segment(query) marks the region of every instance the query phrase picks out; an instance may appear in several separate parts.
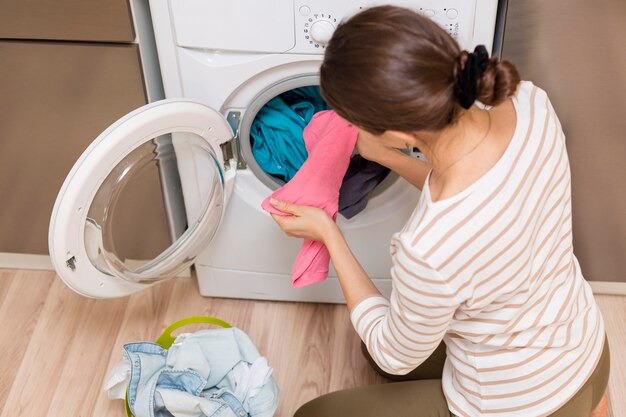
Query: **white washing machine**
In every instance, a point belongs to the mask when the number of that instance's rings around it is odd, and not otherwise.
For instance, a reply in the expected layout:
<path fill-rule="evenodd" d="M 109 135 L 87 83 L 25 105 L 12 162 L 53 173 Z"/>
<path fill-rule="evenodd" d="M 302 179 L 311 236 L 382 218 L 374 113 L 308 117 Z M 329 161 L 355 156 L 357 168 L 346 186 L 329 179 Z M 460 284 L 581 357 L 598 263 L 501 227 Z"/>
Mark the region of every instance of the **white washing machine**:
<path fill-rule="evenodd" d="M 128 295 L 173 276 L 194 264 L 201 294 L 206 296 L 343 303 L 339 282 L 332 267 L 327 281 L 303 288 L 294 288 L 291 283 L 291 268 L 302 241 L 285 236 L 260 204 L 282 182 L 261 170 L 251 150 L 250 127 L 259 109 L 275 96 L 298 87 L 319 85 L 318 70 L 325 46 L 338 22 L 366 7 L 387 2 L 312 0 L 274 0 L 270 3 L 253 0 L 224 1 L 188 0 L 153 0 L 150 5 L 166 100 L 151 103 L 123 117 L 98 137 L 82 155 L 69 174 L 59 194 L 52 215 L 49 238 L 50 254 L 59 276 L 72 289 L 85 296 L 107 298 Z M 377 187 L 365 210 L 349 220 L 339 215 L 337 220 L 353 251 L 378 288 L 386 295 L 391 291 L 389 245 L 392 234 L 400 230 L 417 203 L 418 192 L 404 180 L 392 175 Z M 153 259 L 138 262 L 117 255 L 112 224 L 118 198 L 129 180 L 151 162 L 161 169 L 161 184 L 176 241 Z M 498 0 L 403 0 L 390 3 L 408 7 L 434 19 L 468 49 L 478 44 L 493 45 Z"/>

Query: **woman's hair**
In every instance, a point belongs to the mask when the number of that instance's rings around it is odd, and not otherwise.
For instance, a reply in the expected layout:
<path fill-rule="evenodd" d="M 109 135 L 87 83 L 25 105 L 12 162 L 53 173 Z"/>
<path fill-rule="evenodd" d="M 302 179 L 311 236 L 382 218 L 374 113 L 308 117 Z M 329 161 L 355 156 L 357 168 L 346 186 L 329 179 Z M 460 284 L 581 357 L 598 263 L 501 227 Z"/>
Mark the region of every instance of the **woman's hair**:
<path fill-rule="evenodd" d="M 392 6 L 381 6 L 364 10 L 338 26 L 327 47 L 320 72 L 320 83 L 323 96 L 330 106 L 347 121 L 376 134 L 389 130 L 406 131 L 439 130 L 455 122 L 463 109 L 457 97 L 459 75 L 468 60 L 469 52 L 461 51 L 456 41 L 443 29 L 431 20 L 408 9 Z M 476 100 L 488 105 L 497 105 L 514 94 L 520 81 L 518 70 L 510 63 L 493 57 L 488 59 L 484 71 L 477 82 Z"/>

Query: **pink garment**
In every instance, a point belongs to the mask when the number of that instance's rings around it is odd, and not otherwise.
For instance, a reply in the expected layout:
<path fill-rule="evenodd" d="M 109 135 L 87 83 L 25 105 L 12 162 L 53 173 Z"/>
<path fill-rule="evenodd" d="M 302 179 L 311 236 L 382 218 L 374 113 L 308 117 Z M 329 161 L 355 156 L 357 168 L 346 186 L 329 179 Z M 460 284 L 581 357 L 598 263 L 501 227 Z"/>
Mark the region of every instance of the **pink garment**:
<path fill-rule="evenodd" d="M 302 133 L 308 153 L 308 157 L 291 181 L 276 191 L 262 203 L 263 209 L 273 214 L 289 215 L 274 208 L 268 201 L 272 198 L 300 205 L 316 206 L 324 209 L 335 221 L 338 210 L 339 190 L 348 167 L 351 155 L 355 147 L 358 133 L 358 129 L 341 118 L 333 111 L 324 111 L 316 113 Z M 327 249 L 321 242 L 305 239 L 296 259 L 292 271 L 292 280 L 294 287 L 301 287 L 322 281 L 327 278 L 329 267 L 330 255 Z"/>

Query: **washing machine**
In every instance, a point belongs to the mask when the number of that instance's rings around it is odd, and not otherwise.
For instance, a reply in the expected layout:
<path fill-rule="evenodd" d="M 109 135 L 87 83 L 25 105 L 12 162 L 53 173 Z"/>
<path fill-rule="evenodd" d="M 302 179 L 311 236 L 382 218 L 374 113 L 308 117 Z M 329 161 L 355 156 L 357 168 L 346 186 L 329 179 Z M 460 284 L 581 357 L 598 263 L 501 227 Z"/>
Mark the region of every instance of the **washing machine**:
<path fill-rule="evenodd" d="M 85 296 L 103 298 L 126 296 L 172 277 L 193 265 L 202 296 L 342 303 L 343 299 L 336 273 L 331 267 L 328 280 L 307 287 L 293 288 L 290 269 L 303 241 L 286 237 L 261 206 L 262 201 L 283 184 L 281 179 L 265 172 L 256 161 L 252 147 L 251 126 L 263 106 L 271 99 L 294 89 L 319 85 L 318 71 L 326 45 L 338 23 L 363 8 L 388 2 L 346 0 L 289 0 L 257 1 L 156 0 L 149 2 L 166 99 L 146 105 L 121 118 L 95 139 L 75 164 L 62 187 L 52 213 L 49 240 L 51 258 L 60 278 L 73 290 Z M 352 250 L 378 288 L 387 296 L 391 290 L 389 244 L 392 234 L 400 230 L 418 202 L 419 192 L 400 177 L 390 175 L 375 189 L 366 208 L 350 220 L 339 215 L 337 221 Z M 158 166 L 163 197 L 169 216 L 173 243 L 149 260 L 131 260 L 117 253 L 114 223 L 118 202 L 129 182 L 151 163 Z M 492 48 L 496 23 L 498 0 L 403 0 L 390 3 L 410 8 L 433 19 L 468 49 L 480 43 Z"/>

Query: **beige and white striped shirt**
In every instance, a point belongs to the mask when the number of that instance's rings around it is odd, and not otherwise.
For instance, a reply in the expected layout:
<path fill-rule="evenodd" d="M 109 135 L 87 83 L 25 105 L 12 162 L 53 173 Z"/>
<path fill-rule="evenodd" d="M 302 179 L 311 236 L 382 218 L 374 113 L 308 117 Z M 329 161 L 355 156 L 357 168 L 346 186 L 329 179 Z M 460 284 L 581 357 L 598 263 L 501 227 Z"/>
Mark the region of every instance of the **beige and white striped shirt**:
<path fill-rule="evenodd" d="M 604 340 L 604 325 L 589 285 L 583 278 L 572 248 L 570 169 L 562 129 L 546 93 L 529 82 L 523 81 L 513 99 L 517 115 L 515 134 L 501 158 L 486 174 L 457 195 L 435 202 L 431 200 L 427 180 L 417 207 L 402 231 L 394 235 L 391 246 L 393 290 L 390 299 L 371 297 L 360 302 L 352 311 L 352 322 L 377 364 L 385 371 L 394 374 L 406 374 L 423 362 L 443 339 L 447 346 L 447 356 L 442 379 L 443 388 L 450 410 L 458 416 L 545 416 L 559 408 L 584 384 L 599 360 Z"/>

